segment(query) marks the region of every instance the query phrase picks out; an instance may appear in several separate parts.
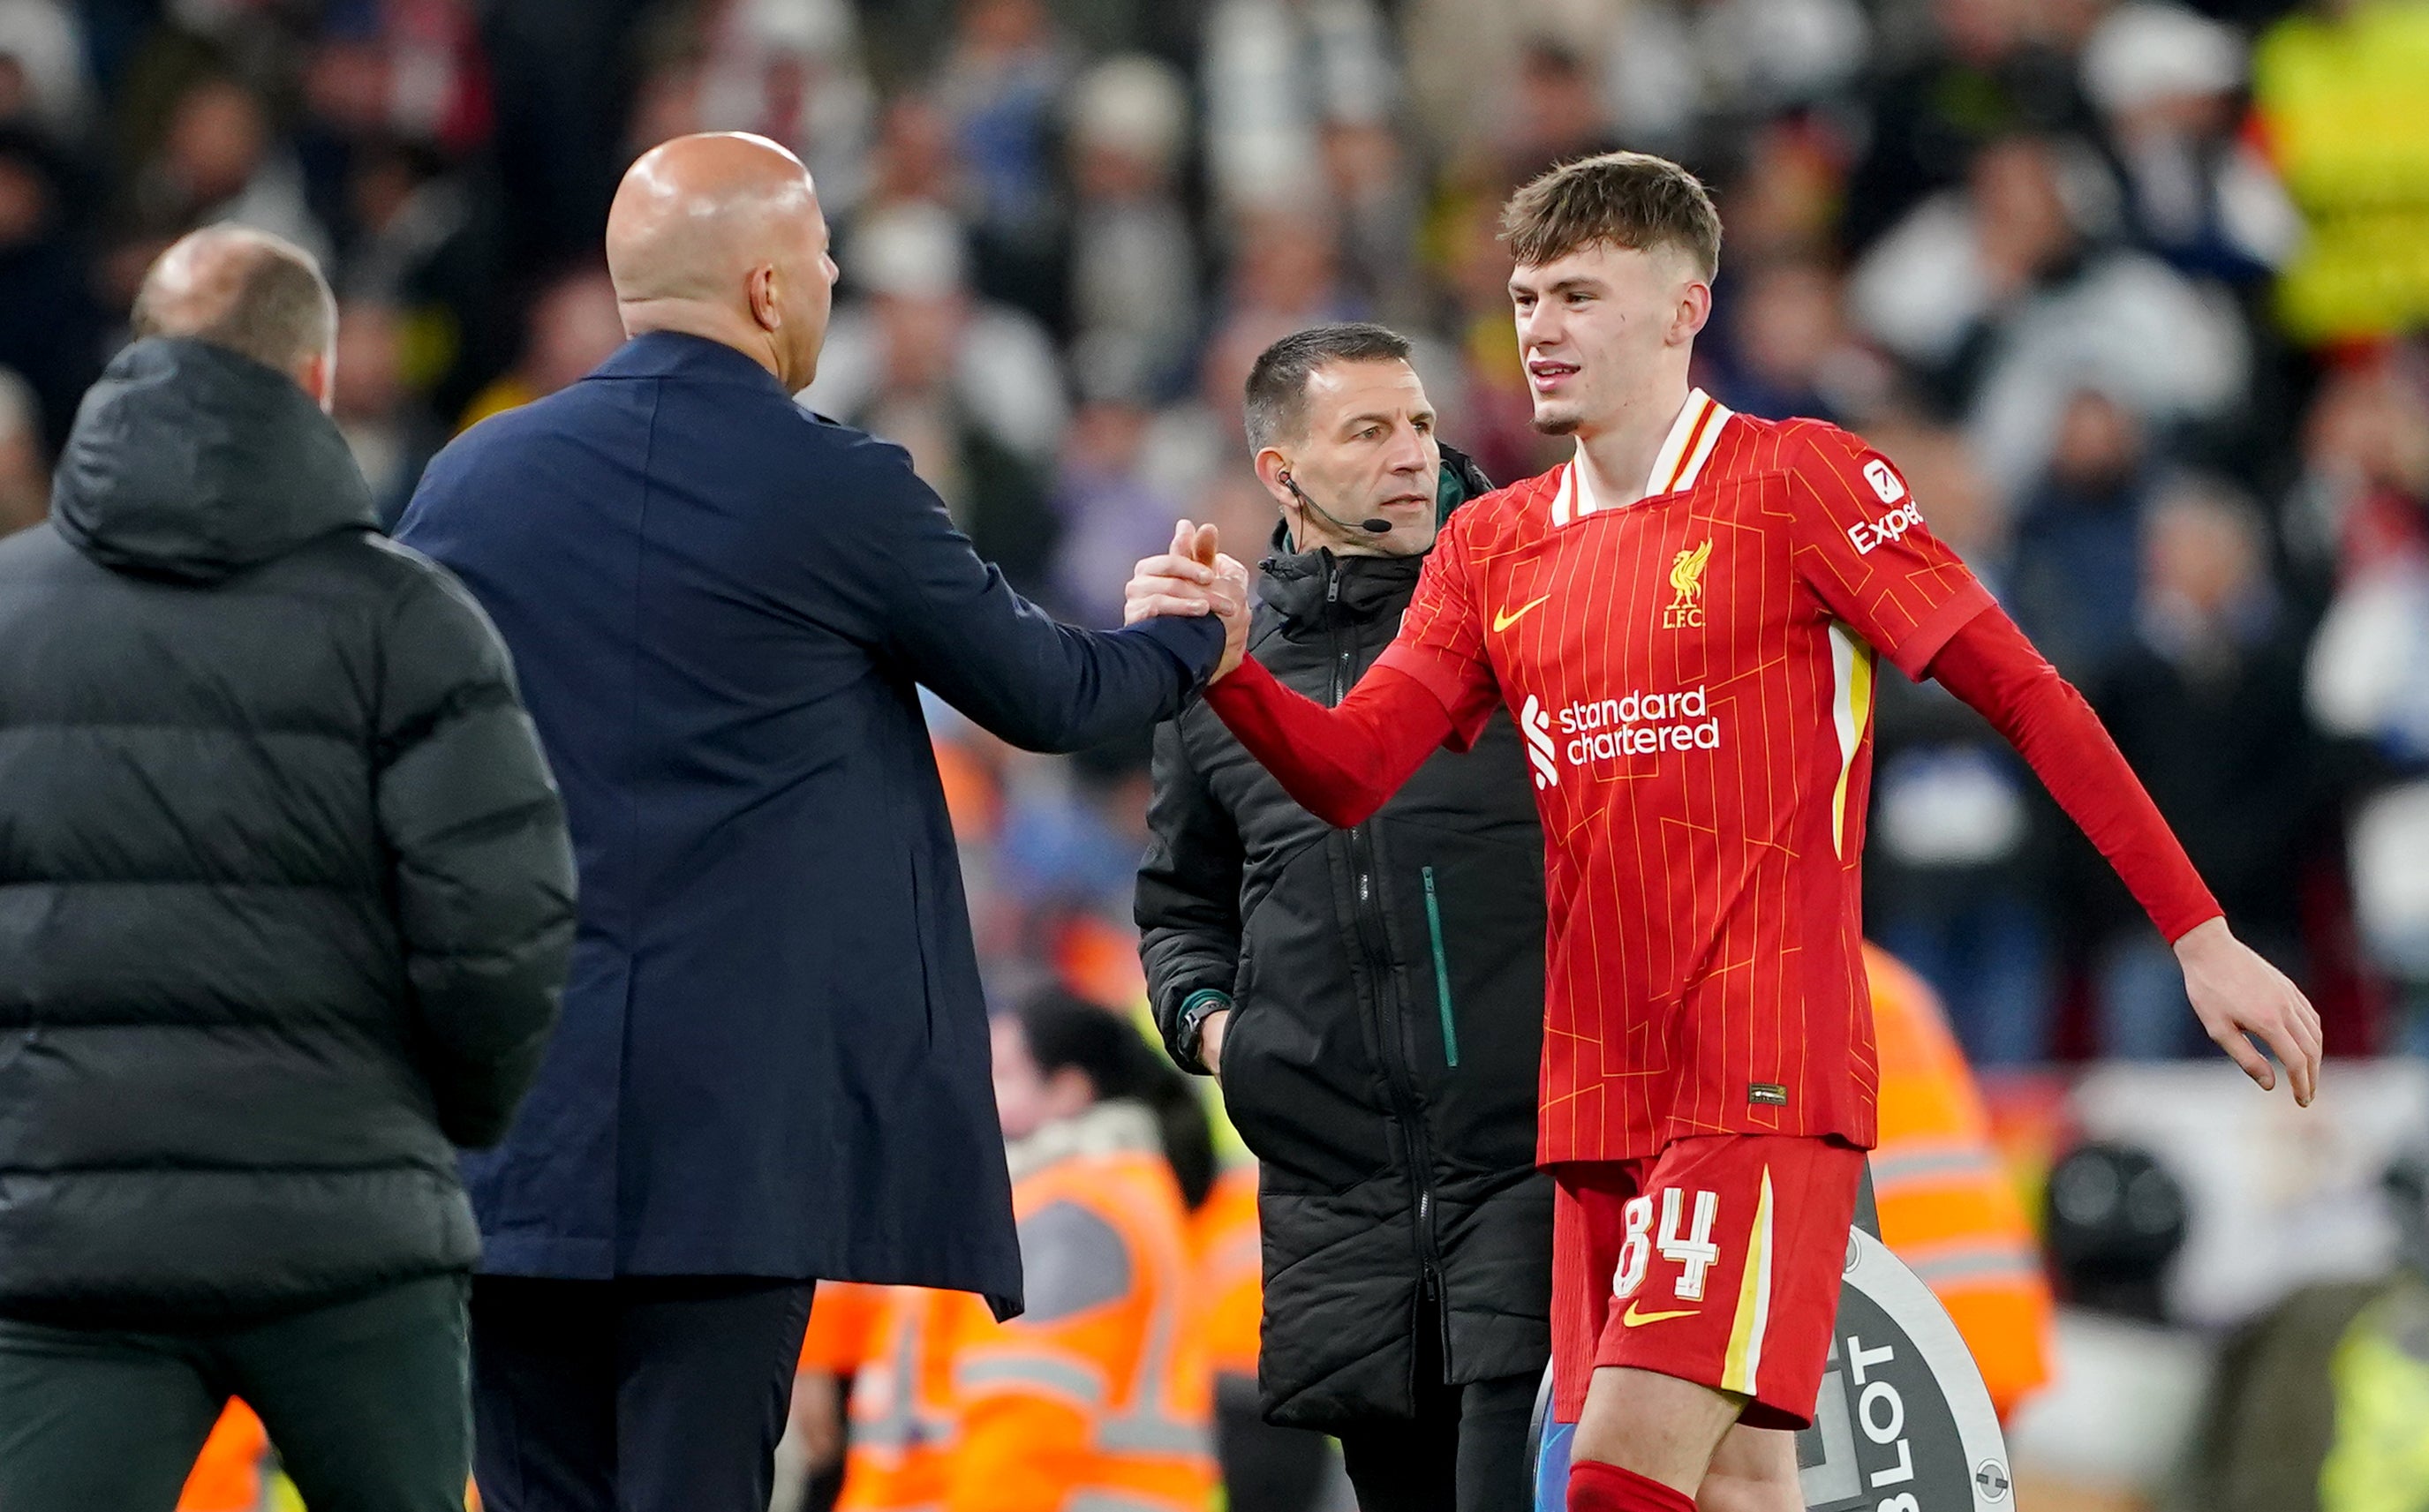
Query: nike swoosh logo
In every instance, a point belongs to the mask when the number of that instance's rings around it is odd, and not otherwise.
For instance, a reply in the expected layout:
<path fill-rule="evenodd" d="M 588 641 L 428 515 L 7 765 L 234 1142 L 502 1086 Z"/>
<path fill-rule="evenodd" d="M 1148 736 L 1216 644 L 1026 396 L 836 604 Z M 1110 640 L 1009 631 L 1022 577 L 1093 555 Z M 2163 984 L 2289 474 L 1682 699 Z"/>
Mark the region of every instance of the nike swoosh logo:
<path fill-rule="evenodd" d="M 1621 1320 L 1626 1326 L 1634 1327 L 1658 1322 L 1695 1316 L 1701 1309 L 1691 1309 L 1644 1313 L 1640 1310 L 1641 1303 L 1631 1303 Z"/>
<path fill-rule="evenodd" d="M 1495 633 L 1503 632 L 1530 611 L 1546 601 L 1551 595 L 1547 594 L 1514 610 L 1496 614 L 1492 628 Z"/>

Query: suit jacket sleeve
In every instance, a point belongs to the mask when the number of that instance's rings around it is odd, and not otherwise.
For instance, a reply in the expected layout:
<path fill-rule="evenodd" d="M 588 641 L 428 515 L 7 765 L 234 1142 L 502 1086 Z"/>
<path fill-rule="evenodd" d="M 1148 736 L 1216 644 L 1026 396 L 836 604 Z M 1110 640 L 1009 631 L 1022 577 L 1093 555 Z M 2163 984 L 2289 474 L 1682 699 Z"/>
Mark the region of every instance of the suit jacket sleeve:
<path fill-rule="evenodd" d="M 868 524 L 866 567 L 882 575 L 881 633 L 886 646 L 922 683 L 985 729 L 1016 746 L 1037 751 L 1070 751 L 1097 745 L 1170 716 L 1220 659 L 1222 629 L 1212 617 L 1151 621 L 1114 633 L 1062 625 L 1016 593 L 953 524 L 939 498 L 911 471 L 902 452 L 886 446 L 894 464 L 872 481 L 874 497 L 855 505 Z"/>
<path fill-rule="evenodd" d="M 1215 798 L 1191 759 L 1178 720 L 1161 725 L 1155 733 L 1148 821 L 1150 840 L 1138 873 L 1134 909 L 1153 1013 L 1170 1055 L 1185 1070 L 1199 1074 L 1208 1070 L 1174 1042 L 1181 1007 L 1191 995 L 1208 987 L 1230 994 L 1235 984 L 1242 934 L 1240 893 L 1245 863 L 1244 848 L 1232 815 Z"/>
<path fill-rule="evenodd" d="M 420 562 L 390 611 L 379 698 L 377 823 L 392 863 L 392 891 L 424 1063 L 443 1132 L 458 1145 L 484 1147 L 501 1139 L 535 1074 L 555 1018 L 574 932 L 574 866 L 563 808 L 496 631 L 471 599 L 443 569 Z"/>

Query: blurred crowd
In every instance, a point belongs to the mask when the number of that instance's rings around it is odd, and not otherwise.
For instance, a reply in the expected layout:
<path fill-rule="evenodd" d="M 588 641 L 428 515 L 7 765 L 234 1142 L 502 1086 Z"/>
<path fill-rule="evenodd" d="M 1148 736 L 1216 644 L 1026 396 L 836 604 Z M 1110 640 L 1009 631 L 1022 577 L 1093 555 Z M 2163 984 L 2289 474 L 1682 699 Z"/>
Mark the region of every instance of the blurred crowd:
<path fill-rule="evenodd" d="M 2100 709 L 2243 932 L 2293 970 L 2326 1011 L 2332 1054 L 2417 1044 L 2429 966 L 2429 7 L 2415 0 L 0 0 L 0 531 L 41 518 L 47 467 L 157 250 L 196 223 L 235 219 L 278 232 L 323 256 L 343 302 L 336 413 L 391 519 L 432 453 L 464 425 L 573 381 L 621 339 L 598 243 L 612 186 L 639 149 L 696 128 L 762 131 L 800 152 L 835 224 L 844 285 L 811 406 L 903 443 L 976 542 L 1020 587 L 1072 619 L 1115 620 L 1122 579 L 1182 515 L 1217 521 L 1237 554 L 1256 555 L 1275 517 L 1247 467 L 1238 400 L 1249 359 L 1275 337 L 1323 319 L 1377 318 L 1409 333 L 1448 438 L 1504 483 L 1542 469 L 1563 449 L 1530 433 L 1494 222 L 1507 189 L 1558 158 L 1621 144 L 1679 156 L 1715 187 L 1727 238 L 1698 381 L 1739 410 L 1837 419 L 1899 458 L 1930 518 Z M 1883 691 L 1869 924 L 1939 988 L 1977 1063 L 2188 1054 L 2192 1029 L 2162 945 L 1988 728 L 1933 686 Z M 991 986 L 1007 1001 L 1049 980 L 1105 1002 L 1136 996 L 1131 879 L 1142 844 L 1145 740 L 1074 762 L 1014 754 L 936 710 Z"/>

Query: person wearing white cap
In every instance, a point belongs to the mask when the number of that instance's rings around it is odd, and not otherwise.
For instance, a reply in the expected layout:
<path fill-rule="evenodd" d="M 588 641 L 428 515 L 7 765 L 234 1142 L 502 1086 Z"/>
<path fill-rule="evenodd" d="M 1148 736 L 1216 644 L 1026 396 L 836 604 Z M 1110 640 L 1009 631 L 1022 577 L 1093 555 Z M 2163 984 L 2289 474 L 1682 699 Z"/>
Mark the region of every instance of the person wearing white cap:
<path fill-rule="evenodd" d="M 2301 219 L 2264 157 L 2238 136 L 2237 94 L 2248 76 L 2248 48 L 2234 28 L 2174 5 L 2135 0 L 2104 17 L 2083 51 L 2083 88 L 2106 122 L 2123 173 L 2128 217 L 2140 240 L 2186 273 L 2243 284 L 2264 279 L 2286 261 L 2302 237 Z"/>

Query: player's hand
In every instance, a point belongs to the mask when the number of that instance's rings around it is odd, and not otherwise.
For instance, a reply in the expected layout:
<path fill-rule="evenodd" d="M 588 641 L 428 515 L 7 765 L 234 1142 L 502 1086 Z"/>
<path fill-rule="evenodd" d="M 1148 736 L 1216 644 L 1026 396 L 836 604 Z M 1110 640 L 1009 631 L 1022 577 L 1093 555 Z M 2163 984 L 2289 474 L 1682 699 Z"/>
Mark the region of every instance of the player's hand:
<path fill-rule="evenodd" d="M 2173 947 L 2184 973 L 2189 998 L 2206 1032 L 2265 1091 L 2275 1089 L 2275 1070 L 2246 1036 L 2256 1037 L 2286 1068 L 2297 1105 L 2308 1107 L 2316 1093 L 2322 1043 L 2319 1014 L 2291 980 L 2232 934 L 2223 917 L 2211 919 L 2183 936 Z"/>
<path fill-rule="evenodd" d="M 1198 1025 L 1198 1060 L 1219 1083 L 1221 1076 L 1221 1050 L 1231 1009 L 1219 1009 L 1206 1014 Z"/>
<path fill-rule="evenodd" d="M 1251 616 L 1247 567 L 1227 554 L 1216 552 L 1213 558 L 1216 574 L 1215 594 L 1227 635 L 1223 657 L 1209 681 L 1218 681 L 1237 667 L 1245 657 Z M 1204 527 L 1211 536 L 1214 528 Z"/>
<path fill-rule="evenodd" d="M 1139 560 L 1125 591 L 1125 624 L 1132 624 L 1148 617 L 1163 616 L 1191 616 L 1222 612 L 1212 526 L 1196 526 L 1184 519 L 1178 522 L 1172 545 L 1165 553 Z M 1208 538 L 1201 556 L 1199 536 Z"/>

